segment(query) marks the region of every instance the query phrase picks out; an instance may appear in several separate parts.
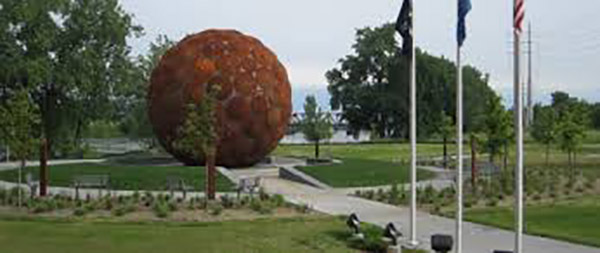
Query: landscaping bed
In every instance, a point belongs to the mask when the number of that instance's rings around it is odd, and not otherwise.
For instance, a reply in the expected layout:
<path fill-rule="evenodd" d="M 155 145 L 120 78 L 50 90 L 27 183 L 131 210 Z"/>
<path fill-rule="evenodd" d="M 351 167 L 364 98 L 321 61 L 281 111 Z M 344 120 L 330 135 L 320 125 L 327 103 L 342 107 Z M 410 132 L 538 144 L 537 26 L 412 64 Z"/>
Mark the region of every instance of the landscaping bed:
<path fill-rule="evenodd" d="M 524 190 L 526 207 L 525 212 L 525 232 L 531 234 L 599 247 L 600 247 L 600 218 L 600 179 L 591 176 L 583 177 L 579 176 L 573 177 L 569 170 L 559 169 L 536 169 L 530 168 L 526 173 Z M 474 222 L 506 229 L 513 229 L 514 181 L 510 172 L 505 172 L 493 178 L 480 178 L 474 187 L 468 180 L 465 184 L 464 197 L 465 219 Z M 418 188 L 417 201 L 419 209 L 434 214 L 451 218 L 455 216 L 456 202 L 456 194 L 454 188 L 448 188 L 438 191 L 432 187 Z M 401 190 L 399 186 L 394 186 L 387 190 L 376 190 L 357 191 L 353 195 L 394 205 L 408 205 L 409 192 Z"/>

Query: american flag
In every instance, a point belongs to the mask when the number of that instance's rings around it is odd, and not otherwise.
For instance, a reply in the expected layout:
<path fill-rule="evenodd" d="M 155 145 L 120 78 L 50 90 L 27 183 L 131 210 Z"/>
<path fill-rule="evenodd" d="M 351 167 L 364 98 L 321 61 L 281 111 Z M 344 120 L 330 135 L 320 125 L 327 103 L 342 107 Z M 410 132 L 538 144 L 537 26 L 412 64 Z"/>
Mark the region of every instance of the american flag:
<path fill-rule="evenodd" d="M 525 14 L 525 11 L 524 0 L 515 0 L 514 15 L 514 28 L 516 32 L 520 34 L 522 31 L 522 26 Z"/>

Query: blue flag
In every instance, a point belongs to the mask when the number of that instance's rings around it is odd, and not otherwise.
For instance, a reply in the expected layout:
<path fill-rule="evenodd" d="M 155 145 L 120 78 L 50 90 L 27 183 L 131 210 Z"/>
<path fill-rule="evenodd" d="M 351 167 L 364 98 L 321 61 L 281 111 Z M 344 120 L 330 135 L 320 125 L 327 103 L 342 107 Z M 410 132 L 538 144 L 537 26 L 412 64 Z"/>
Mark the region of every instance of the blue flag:
<path fill-rule="evenodd" d="M 461 47 L 466 38 L 466 24 L 465 20 L 467 15 L 470 11 L 472 8 L 471 1 L 469 0 L 458 0 L 458 17 L 457 36 L 457 40 L 459 47 Z"/>

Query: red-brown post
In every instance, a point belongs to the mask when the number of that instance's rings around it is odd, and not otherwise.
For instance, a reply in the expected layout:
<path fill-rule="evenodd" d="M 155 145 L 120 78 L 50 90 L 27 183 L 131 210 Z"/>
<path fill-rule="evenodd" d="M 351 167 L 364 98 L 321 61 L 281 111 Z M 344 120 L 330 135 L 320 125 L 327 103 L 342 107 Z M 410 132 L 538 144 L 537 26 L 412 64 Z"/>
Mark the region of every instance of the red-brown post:
<path fill-rule="evenodd" d="M 40 152 L 40 188 L 39 190 L 40 196 L 46 196 L 48 192 L 47 190 L 48 186 L 48 170 L 47 166 L 48 154 L 48 144 L 47 139 L 43 138 L 41 141 Z"/>
<path fill-rule="evenodd" d="M 216 170 L 215 166 L 216 156 L 216 152 L 209 152 L 211 153 L 207 155 L 206 164 L 206 184 L 205 186 L 207 198 L 210 200 L 214 200 L 216 196 L 216 190 L 215 186 L 216 182 Z"/>

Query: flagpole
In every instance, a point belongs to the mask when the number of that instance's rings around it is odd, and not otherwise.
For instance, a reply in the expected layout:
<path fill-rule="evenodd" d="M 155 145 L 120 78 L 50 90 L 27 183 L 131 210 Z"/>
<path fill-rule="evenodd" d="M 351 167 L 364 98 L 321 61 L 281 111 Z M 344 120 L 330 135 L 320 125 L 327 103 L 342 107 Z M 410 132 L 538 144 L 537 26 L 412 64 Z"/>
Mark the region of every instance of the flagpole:
<path fill-rule="evenodd" d="M 462 253 L 462 231 L 463 209 L 463 83 L 462 76 L 461 53 L 461 46 L 457 45 L 457 80 L 456 101 L 457 105 L 456 112 L 457 121 L 456 125 L 457 137 L 457 165 L 456 169 L 457 177 L 457 204 L 456 227 L 456 253 Z"/>
<path fill-rule="evenodd" d="M 410 243 L 414 246 L 418 245 L 416 225 L 416 218 L 417 192 L 416 188 L 417 174 L 417 147 L 416 142 L 417 136 L 416 119 L 417 121 L 416 96 L 416 52 L 415 15 L 415 7 L 411 0 L 412 12 L 411 18 L 412 30 L 412 39 L 410 73 L 410 131 L 411 153 L 411 197 L 410 220 L 410 227 L 411 231 L 410 236 Z"/>
<path fill-rule="evenodd" d="M 515 234 L 515 253 L 522 253 L 523 215 L 523 131 L 523 104 L 520 77 L 520 31 L 519 31 L 522 19 L 521 12 L 523 9 L 523 0 L 514 0 L 515 8 L 514 47 L 514 104 L 515 118 L 516 140 L 516 155 L 515 192 Z"/>

